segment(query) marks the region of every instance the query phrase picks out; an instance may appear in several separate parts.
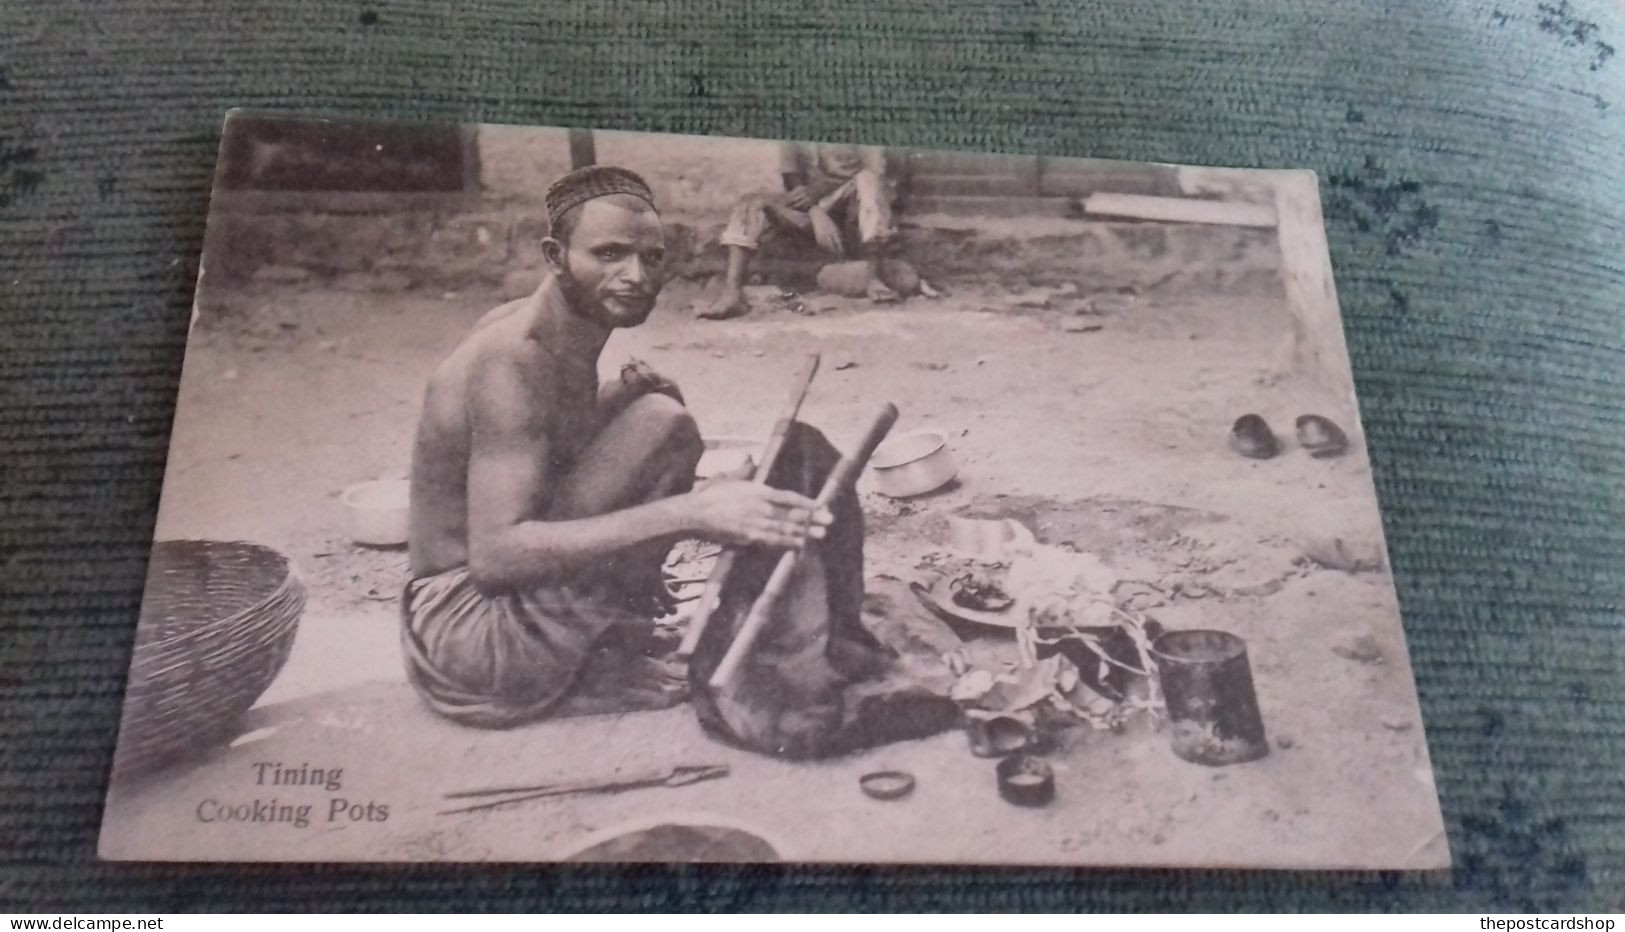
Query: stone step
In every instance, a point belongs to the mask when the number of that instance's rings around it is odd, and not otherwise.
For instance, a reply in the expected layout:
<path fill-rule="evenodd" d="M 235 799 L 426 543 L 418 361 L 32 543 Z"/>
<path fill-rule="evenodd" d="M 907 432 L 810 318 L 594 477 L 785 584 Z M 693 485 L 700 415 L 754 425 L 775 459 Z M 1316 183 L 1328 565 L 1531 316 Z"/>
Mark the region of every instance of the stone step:
<path fill-rule="evenodd" d="M 1031 174 L 1034 163 L 1034 157 L 950 151 L 909 151 L 904 158 L 906 168 L 912 172 L 955 174 L 977 174 L 1012 175 Z"/>
<path fill-rule="evenodd" d="M 1153 171 L 1056 171 L 1047 165 L 1039 180 L 1037 193 L 1046 196 L 1083 197 L 1098 193 L 1134 194 L 1160 196 L 1178 196 L 1180 192 L 1177 176 Z"/>
<path fill-rule="evenodd" d="M 930 173 L 910 176 L 906 188 L 908 192 L 918 195 L 1048 197 L 1079 198 L 1098 193 L 1130 194 L 1158 196 L 1180 196 L 1177 183 L 1171 184 L 1156 176 L 1115 174 L 1054 174 L 1047 172 L 1038 178 L 991 175 L 957 175 Z"/>
<path fill-rule="evenodd" d="M 957 216 L 978 216 L 1008 218 L 1021 217 L 1083 218 L 1081 206 L 1076 199 L 1059 197 L 939 195 L 920 195 L 907 198 L 902 207 L 904 219 L 910 214 L 945 214 Z"/>
<path fill-rule="evenodd" d="M 921 196 L 933 195 L 994 197 L 1001 196 L 1032 197 L 1039 193 L 1031 178 L 1008 175 L 982 174 L 954 174 L 926 173 L 909 176 L 906 188 L 910 195 Z"/>

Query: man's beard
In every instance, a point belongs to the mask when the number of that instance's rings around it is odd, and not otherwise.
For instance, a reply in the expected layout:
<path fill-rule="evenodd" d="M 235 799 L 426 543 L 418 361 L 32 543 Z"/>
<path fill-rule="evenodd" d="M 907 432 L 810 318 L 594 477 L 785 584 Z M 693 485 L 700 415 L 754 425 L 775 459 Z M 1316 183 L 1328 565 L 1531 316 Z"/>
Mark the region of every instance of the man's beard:
<path fill-rule="evenodd" d="M 571 311 L 579 316 L 591 317 L 595 319 L 601 315 L 594 313 L 597 309 L 587 289 L 573 274 L 566 259 L 561 270 L 554 275 L 560 291 Z"/>
<path fill-rule="evenodd" d="M 566 259 L 561 270 L 554 274 L 567 305 L 575 315 L 586 318 L 602 326 L 611 328 L 631 326 L 642 323 L 653 308 L 646 309 L 637 321 L 626 321 L 612 309 L 601 302 L 593 288 L 582 283 L 572 272 Z M 652 306 L 653 294 L 646 298 Z"/>

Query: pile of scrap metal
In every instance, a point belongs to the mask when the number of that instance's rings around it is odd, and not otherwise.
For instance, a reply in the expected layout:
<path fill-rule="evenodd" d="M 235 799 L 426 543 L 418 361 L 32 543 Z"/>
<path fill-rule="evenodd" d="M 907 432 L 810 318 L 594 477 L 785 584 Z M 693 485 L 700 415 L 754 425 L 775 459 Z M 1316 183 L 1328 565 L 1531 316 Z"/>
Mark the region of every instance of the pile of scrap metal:
<path fill-rule="evenodd" d="M 943 657 L 956 678 L 951 693 L 970 722 L 973 748 L 1003 752 L 1025 730 L 1031 742 L 1051 726 L 1085 725 L 1093 728 L 1118 730 L 1138 716 L 1160 719 L 1163 709 L 1149 647 L 1163 629 L 1143 608 L 1158 601 L 1154 586 L 1121 578 L 1096 555 L 1038 543 L 1024 526 L 1014 521 L 951 519 L 955 548 L 924 560 L 929 581 L 914 588 L 923 603 L 966 634 L 1005 632 L 1013 637 L 1014 653 L 974 648 L 987 639 L 976 638 Z"/>

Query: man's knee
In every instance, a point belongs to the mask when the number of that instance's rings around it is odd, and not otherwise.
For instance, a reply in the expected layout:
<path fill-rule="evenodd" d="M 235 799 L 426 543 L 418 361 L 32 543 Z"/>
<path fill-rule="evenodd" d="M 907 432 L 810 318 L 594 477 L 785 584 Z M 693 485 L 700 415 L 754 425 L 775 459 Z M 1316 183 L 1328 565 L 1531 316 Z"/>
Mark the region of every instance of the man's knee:
<path fill-rule="evenodd" d="M 737 224 L 749 225 L 753 223 L 758 223 L 772 205 L 776 203 L 775 199 L 769 195 L 758 193 L 752 193 L 743 196 L 736 202 L 730 213 L 730 222 Z"/>
<path fill-rule="evenodd" d="M 885 180 L 882 175 L 871 169 L 862 169 L 852 178 L 857 195 L 861 198 L 884 196 L 886 189 Z"/>
<path fill-rule="evenodd" d="M 770 201 L 765 195 L 749 194 L 737 201 L 730 213 L 728 221 L 719 241 L 724 247 L 735 247 L 753 250 L 759 248 L 759 241 L 769 222 L 769 211 Z"/>
<path fill-rule="evenodd" d="M 637 429 L 638 436 L 646 438 L 654 446 L 679 454 L 691 454 L 696 458 L 703 452 L 703 444 L 697 422 L 683 404 L 664 394 L 652 393 L 642 396 L 628 406 L 620 417 L 630 418 Z"/>

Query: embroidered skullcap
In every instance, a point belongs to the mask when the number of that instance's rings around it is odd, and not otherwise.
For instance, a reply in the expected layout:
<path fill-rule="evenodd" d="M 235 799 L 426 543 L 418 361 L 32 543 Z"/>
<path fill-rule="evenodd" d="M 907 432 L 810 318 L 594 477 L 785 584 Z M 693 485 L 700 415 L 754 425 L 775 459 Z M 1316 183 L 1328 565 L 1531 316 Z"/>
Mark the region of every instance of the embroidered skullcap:
<path fill-rule="evenodd" d="M 545 204 L 550 222 L 555 224 L 570 209 L 590 200 L 610 195 L 623 194 L 638 198 L 654 208 L 654 196 L 646 182 L 636 173 L 619 167 L 593 165 L 572 171 L 556 181 L 545 194 Z"/>

